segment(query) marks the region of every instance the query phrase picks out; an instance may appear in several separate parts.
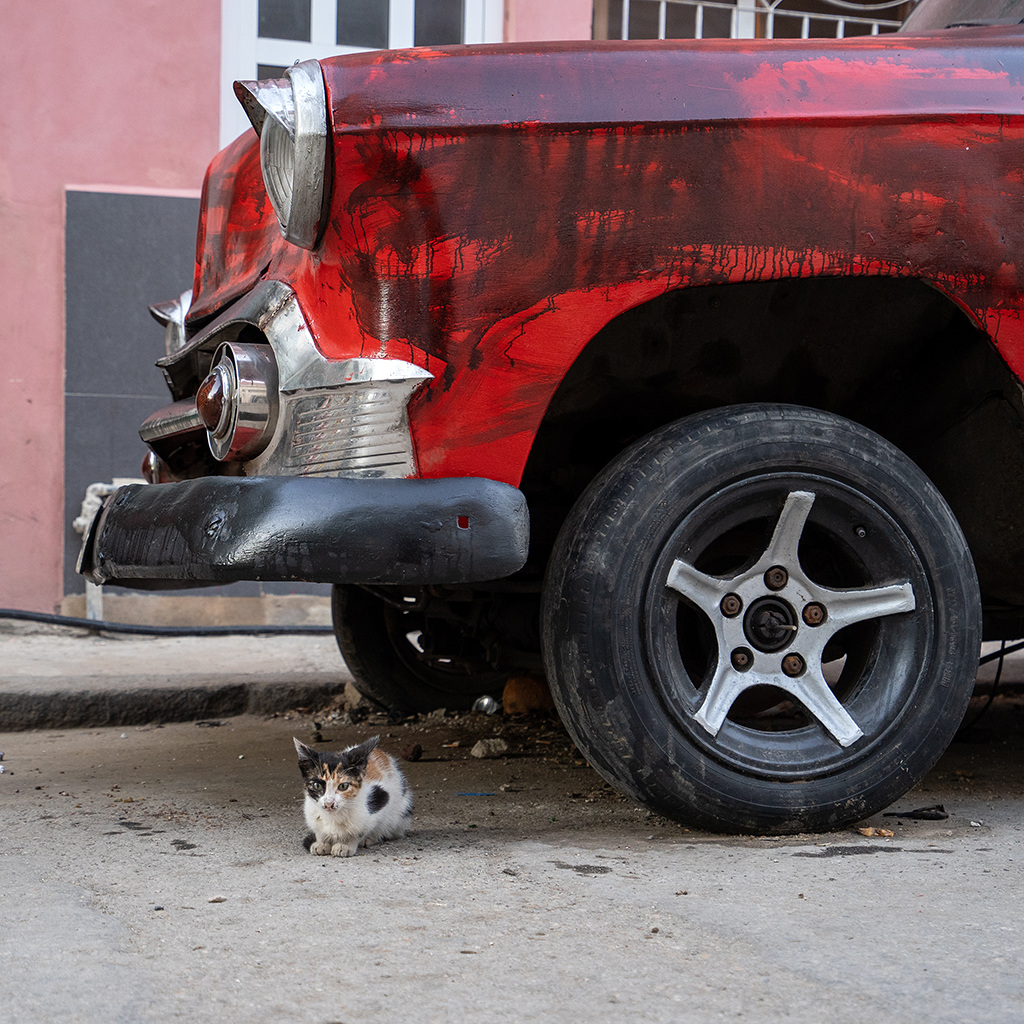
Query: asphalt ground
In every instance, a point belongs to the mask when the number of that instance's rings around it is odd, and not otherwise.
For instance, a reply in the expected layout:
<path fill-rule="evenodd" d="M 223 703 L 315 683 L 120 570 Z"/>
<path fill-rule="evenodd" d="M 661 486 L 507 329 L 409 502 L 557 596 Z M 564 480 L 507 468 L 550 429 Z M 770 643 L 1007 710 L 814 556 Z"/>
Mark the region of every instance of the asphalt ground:
<path fill-rule="evenodd" d="M 542 715 L 429 715 L 398 723 L 376 714 L 327 713 L 349 678 L 330 635 L 142 638 L 10 625 L 0 627 L 0 797 L 4 826 L 0 833 L 0 1003 L 8 1020 L 73 1021 L 89 1024 L 231 1020 L 336 1024 L 343 1021 L 632 1022 L 776 1021 L 845 1024 L 888 1018 L 906 1024 L 1016 1024 L 1024 1018 L 1024 940 L 1019 907 L 1024 861 L 1024 697 L 1009 685 L 921 783 L 889 809 L 841 832 L 781 837 L 716 837 L 661 818 L 617 795 L 587 766 L 555 719 Z M 336 750 L 375 733 L 399 757 L 416 795 L 411 836 L 346 859 L 312 857 L 303 848 L 302 795 L 292 736 Z M 507 750 L 484 760 L 471 752 L 487 738 L 501 738 Z M 1002 681 L 1020 683 L 1022 663 L 1013 656 Z M 973 701 L 971 719 L 986 707 L 984 694 Z"/>
<path fill-rule="evenodd" d="M 617 795 L 583 762 L 556 721 L 539 716 L 433 715 L 393 725 L 373 714 L 358 723 L 300 712 L 125 727 L 0 731 L 0 807 L 0 1001 L 6 1020 L 122 1024 L 239 1021 L 322 1024 L 585 1022 L 589 1024 L 705 1024 L 709 1021 L 856 1024 L 882 1019 L 911 1024 L 1018 1024 L 1024 1017 L 1024 931 L 1021 927 L 1024 707 L 1000 696 L 970 743 L 955 743 L 923 782 L 885 812 L 840 832 L 782 837 L 714 836 L 659 817 Z M 334 750 L 375 733 L 400 760 L 416 797 L 411 835 L 343 859 L 311 856 L 303 848 L 302 789 L 292 736 Z M 471 751 L 488 736 L 508 744 L 502 756 L 479 760 Z M 914 809 L 938 807 L 942 813 L 923 817 Z"/>

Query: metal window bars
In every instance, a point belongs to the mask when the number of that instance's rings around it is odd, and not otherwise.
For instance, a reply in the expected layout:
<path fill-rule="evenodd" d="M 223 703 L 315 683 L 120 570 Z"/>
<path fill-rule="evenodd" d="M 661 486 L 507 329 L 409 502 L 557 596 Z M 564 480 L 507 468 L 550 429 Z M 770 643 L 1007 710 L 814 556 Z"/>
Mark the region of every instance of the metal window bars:
<path fill-rule="evenodd" d="M 887 11 L 905 16 L 914 4 L 914 0 L 891 0 L 870 4 L 853 2 L 849 0 L 819 0 L 811 6 L 835 9 L 835 13 L 827 10 L 812 11 L 789 9 L 794 0 L 636 0 L 621 0 L 621 38 L 672 38 L 679 33 L 667 34 L 671 8 L 691 10 L 693 15 L 685 36 L 698 39 L 705 38 L 705 12 L 712 11 L 719 26 L 728 18 L 730 38 L 776 38 L 776 19 L 787 21 L 790 30 L 779 34 L 804 38 L 826 34 L 842 39 L 848 34 L 863 35 L 896 30 L 904 19 L 880 16 Z M 657 35 L 631 35 L 631 9 L 642 5 L 650 15 L 650 8 L 658 6 Z M 799 23 L 799 33 L 792 32 L 793 22 Z M 647 18 L 649 23 L 653 28 L 653 19 Z"/>

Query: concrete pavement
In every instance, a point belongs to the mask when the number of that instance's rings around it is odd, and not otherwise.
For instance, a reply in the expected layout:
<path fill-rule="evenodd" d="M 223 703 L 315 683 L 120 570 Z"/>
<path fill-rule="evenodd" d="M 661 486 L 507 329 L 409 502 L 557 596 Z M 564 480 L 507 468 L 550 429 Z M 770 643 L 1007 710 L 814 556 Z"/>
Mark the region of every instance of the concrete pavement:
<path fill-rule="evenodd" d="M 0 998 L 11 1020 L 73 1020 L 88 1024 L 231 1020 L 286 1022 L 448 1020 L 700 1024 L 713 1020 L 853 1024 L 885 1016 L 909 1024 L 1017 1024 L 1024 1005 L 1019 899 L 1024 861 L 1024 702 L 999 698 L 969 743 L 955 743 L 926 779 L 887 812 L 839 834 L 774 837 L 714 837 L 662 819 L 616 795 L 588 768 L 556 725 L 473 715 L 402 723 L 326 724 L 322 741 L 331 750 L 379 731 L 389 750 L 421 746 L 422 757 L 403 766 L 417 796 L 412 836 L 347 860 L 310 857 L 302 848 L 301 786 L 291 737 L 315 737 L 309 715 L 267 716 L 343 688 L 348 678 L 331 636 L 132 637 L 0 624 L 0 735 L 4 824 L 0 841 Z M 508 756 L 483 761 L 469 754 L 478 739 L 493 735 L 508 741 Z M 918 819 L 912 809 L 943 804 L 946 819 Z M 1018 654 L 1003 679 L 1018 683 L 1024 674 Z"/>
<path fill-rule="evenodd" d="M 611 793 L 555 731 L 476 714 L 414 723 L 324 726 L 324 745 L 333 750 L 377 732 L 395 753 L 415 740 L 424 756 L 403 766 L 416 797 L 411 836 L 343 859 L 311 856 L 303 850 L 302 787 L 291 736 L 310 737 L 309 718 L 242 716 L 213 723 L 1 733 L 3 826 L 0 842 L 0 1003 L 10 1021 L 73 1021 L 85 1024 L 239 1021 L 272 1024 L 351 1022 L 606 1024 L 706 1024 L 710 1021 L 857 1024 L 884 1019 L 906 1024 L 1019 1024 L 1024 1006 L 1024 940 L 1019 907 L 1023 859 L 1020 713 L 997 700 L 984 745 L 955 744 L 921 786 L 897 803 L 896 812 L 941 803 L 950 816 L 942 821 L 877 815 L 870 836 L 857 830 L 780 838 L 710 836 L 664 820 Z M 482 760 L 470 756 L 475 741 L 498 731 L 509 743 L 508 757 Z"/>

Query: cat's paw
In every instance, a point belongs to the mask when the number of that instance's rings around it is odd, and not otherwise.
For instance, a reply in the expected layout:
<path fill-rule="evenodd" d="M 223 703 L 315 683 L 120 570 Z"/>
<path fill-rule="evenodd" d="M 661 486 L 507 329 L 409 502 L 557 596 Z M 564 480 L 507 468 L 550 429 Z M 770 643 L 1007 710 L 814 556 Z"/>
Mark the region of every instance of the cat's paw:
<path fill-rule="evenodd" d="M 355 855 L 358 851 L 358 846 L 341 843 L 337 843 L 330 847 L 330 856 L 339 857 L 350 857 Z"/>
<path fill-rule="evenodd" d="M 375 845 L 381 841 L 381 837 L 374 835 L 367 835 L 360 840 L 359 845 L 365 848 L 368 848 Z"/>
<path fill-rule="evenodd" d="M 309 848 L 309 852 L 314 855 L 321 856 L 326 856 L 331 855 L 332 851 L 331 843 L 317 841 L 310 844 Z"/>

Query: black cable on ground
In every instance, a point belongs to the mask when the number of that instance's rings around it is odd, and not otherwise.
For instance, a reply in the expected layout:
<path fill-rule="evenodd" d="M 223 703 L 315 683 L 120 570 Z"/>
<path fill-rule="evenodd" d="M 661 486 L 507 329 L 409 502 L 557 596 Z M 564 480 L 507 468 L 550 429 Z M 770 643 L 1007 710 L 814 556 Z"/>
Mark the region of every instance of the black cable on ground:
<path fill-rule="evenodd" d="M 15 609 L 0 609 L 0 619 L 21 620 L 83 629 L 95 632 L 107 632 L 137 635 L 168 636 L 172 637 L 240 635 L 244 636 L 310 634 L 332 634 L 332 626 L 321 625 L 203 626 L 178 627 L 174 626 L 152 626 L 87 619 Z"/>
<path fill-rule="evenodd" d="M 1006 641 L 1002 641 L 1000 649 L 994 652 L 980 658 L 979 665 L 983 665 L 995 660 L 1001 660 L 1006 656 L 1017 652 L 1024 649 L 1024 641 L 1019 641 L 1008 647 L 1006 645 Z"/>
<path fill-rule="evenodd" d="M 990 708 L 996 696 L 1000 683 L 1006 655 L 1014 652 L 1024 647 L 1024 643 L 1019 643 L 1007 648 L 1006 640 L 1000 642 L 999 650 L 980 659 L 979 666 L 996 659 L 998 662 L 991 690 L 986 701 L 969 722 L 962 724 L 957 733 L 957 739 L 963 739 L 969 733 Z"/>

